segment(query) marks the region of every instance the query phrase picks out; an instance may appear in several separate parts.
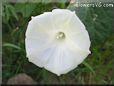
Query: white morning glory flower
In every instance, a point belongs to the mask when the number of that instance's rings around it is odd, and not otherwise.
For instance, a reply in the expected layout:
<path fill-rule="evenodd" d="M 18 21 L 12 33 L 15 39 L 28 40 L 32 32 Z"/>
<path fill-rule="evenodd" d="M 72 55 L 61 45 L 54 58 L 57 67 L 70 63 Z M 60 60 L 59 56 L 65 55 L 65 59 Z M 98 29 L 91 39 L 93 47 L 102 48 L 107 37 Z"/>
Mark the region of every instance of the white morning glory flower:
<path fill-rule="evenodd" d="M 84 25 L 80 20 L 75 13 L 69 10 L 65 9 L 55 9 L 51 11 L 53 12 L 46 12 L 40 15 L 33 17 L 32 18 L 28 25 L 26 33 L 26 37 L 25 41 L 27 56 L 30 62 L 31 62 L 40 67 L 43 67 L 49 71 L 58 75 L 64 74 L 72 70 L 78 66 L 90 53 L 90 49 L 89 51 L 90 45 L 90 39 L 87 30 L 86 30 Z"/>

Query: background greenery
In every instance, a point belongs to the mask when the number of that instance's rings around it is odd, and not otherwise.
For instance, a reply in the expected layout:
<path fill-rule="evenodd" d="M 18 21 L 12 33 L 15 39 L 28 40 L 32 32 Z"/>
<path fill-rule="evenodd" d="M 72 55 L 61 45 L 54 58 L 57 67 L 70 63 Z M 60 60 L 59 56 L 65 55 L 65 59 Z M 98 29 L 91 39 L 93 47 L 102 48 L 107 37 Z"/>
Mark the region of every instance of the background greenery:
<path fill-rule="evenodd" d="M 2 68 L 3 72 L 2 73 L 2 83 L 6 83 L 8 79 L 20 73 L 25 73 L 29 75 L 36 81 L 40 84 L 91 84 L 114 84 L 114 33 L 114 7 L 109 7 L 105 8 L 101 7 L 93 7 L 87 8 L 83 7 L 75 8 L 73 4 L 69 4 L 69 2 L 63 1 L 63 3 L 50 3 L 43 1 L 45 2 L 35 3 L 3 3 L 3 9 L 2 7 L 3 12 L 2 16 L 3 44 L 3 54 L 2 63 L 3 61 Z M 44 69 L 40 68 L 33 64 L 29 62 L 27 58 L 26 59 L 25 42 L 24 44 L 25 37 L 25 33 L 27 26 L 28 23 L 31 18 L 31 16 L 35 16 L 40 14 L 46 11 L 50 11 L 55 8 L 66 8 L 71 10 L 75 10 L 80 19 L 82 20 L 85 25 L 87 30 L 88 30 L 91 40 L 92 43 L 91 48 L 92 54 L 88 56 L 82 64 L 81 64 L 75 69 L 67 74 L 63 75 L 59 77 L 54 74 L 51 73 Z"/>

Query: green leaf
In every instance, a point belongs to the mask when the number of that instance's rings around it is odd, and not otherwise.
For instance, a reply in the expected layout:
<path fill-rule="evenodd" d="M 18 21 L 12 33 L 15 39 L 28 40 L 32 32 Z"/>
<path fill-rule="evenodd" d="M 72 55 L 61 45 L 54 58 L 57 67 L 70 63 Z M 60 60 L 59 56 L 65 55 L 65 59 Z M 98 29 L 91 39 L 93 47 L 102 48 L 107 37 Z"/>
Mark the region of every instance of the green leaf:
<path fill-rule="evenodd" d="M 88 32 L 90 36 L 90 39 L 92 43 L 92 45 L 97 45 L 103 43 L 113 32 L 113 24 L 112 24 L 114 21 L 114 20 L 112 20 L 114 16 L 114 13 L 112 13 L 113 8 L 107 7 L 108 8 L 99 7 L 101 8 L 97 7 L 92 7 L 94 8 L 90 7 L 76 7 L 76 5 L 75 5 L 76 3 L 72 3 L 74 4 L 70 4 L 67 9 L 69 9 L 76 12 L 77 15 L 84 24 L 85 25 Z M 77 1 L 83 4 L 81 1 Z"/>
<path fill-rule="evenodd" d="M 21 14 L 25 17 L 33 16 L 31 15 L 35 8 L 36 8 L 37 4 L 29 3 L 22 3 L 24 4 L 20 3 L 16 3 L 14 6 L 15 9 L 17 13 L 20 12 L 18 13 L 23 13 Z"/>
<path fill-rule="evenodd" d="M 16 13 L 15 9 L 12 5 L 8 5 L 9 10 L 11 13 L 16 19 L 17 21 L 18 19 L 18 17 Z"/>
<path fill-rule="evenodd" d="M 9 20 L 10 14 L 10 13 L 7 6 L 6 6 L 4 10 L 5 10 L 5 15 L 7 22 Z"/>
<path fill-rule="evenodd" d="M 76 11 L 75 12 L 82 21 L 85 20 L 88 10 L 88 8 L 86 7 L 75 7 L 75 3 L 74 5 L 70 5 L 66 8 L 72 10 L 72 11 Z"/>
<path fill-rule="evenodd" d="M 4 42 L 3 47 L 7 47 L 14 48 L 20 50 L 22 49 L 18 46 L 14 44 L 9 43 L 5 43 Z"/>
<path fill-rule="evenodd" d="M 87 62 L 83 61 L 83 63 L 94 75 L 95 73 L 95 71 L 93 69 Z"/>

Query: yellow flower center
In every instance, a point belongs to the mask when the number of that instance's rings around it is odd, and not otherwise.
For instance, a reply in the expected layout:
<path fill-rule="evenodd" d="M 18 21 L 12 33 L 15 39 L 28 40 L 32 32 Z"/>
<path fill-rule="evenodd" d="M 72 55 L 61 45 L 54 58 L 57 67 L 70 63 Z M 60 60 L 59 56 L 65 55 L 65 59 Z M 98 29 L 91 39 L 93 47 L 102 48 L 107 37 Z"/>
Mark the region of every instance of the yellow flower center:
<path fill-rule="evenodd" d="M 58 32 L 56 36 L 56 39 L 61 40 L 65 39 L 65 34 L 62 32 Z"/>

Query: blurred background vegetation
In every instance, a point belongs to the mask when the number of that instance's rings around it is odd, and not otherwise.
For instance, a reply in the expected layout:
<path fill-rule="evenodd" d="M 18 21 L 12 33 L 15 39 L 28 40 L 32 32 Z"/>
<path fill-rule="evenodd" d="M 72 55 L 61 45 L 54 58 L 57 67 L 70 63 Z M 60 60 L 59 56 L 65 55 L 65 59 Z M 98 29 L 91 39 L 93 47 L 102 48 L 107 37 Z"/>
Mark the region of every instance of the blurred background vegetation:
<path fill-rule="evenodd" d="M 39 84 L 114 84 L 114 33 L 114 7 L 78 7 L 78 8 L 73 5 L 66 0 L 62 0 L 64 1 L 60 3 L 52 3 L 42 0 L 42 2 L 36 3 L 28 3 L 30 2 L 22 3 L 13 3 L 7 2 L 2 4 L 2 23 L 3 43 L 2 49 L 3 47 L 2 55 L 3 53 L 2 62 L 2 83 L 7 83 L 7 80 L 12 77 L 20 73 L 25 73 L 30 76 Z M 92 44 L 91 47 L 92 54 L 87 57 L 84 62 L 77 67 L 77 68 L 70 72 L 59 77 L 54 74 L 51 73 L 44 69 L 40 68 L 33 64 L 29 62 L 27 58 L 26 59 L 25 42 L 25 33 L 27 26 L 28 23 L 31 18 L 31 16 L 35 16 L 47 11 L 50 11 L 55 8 L 62 8 L 67 9 L 74 10 L 77 12 L 76 13 L 85 25 L 87 30 L 88 30 Z"/>

